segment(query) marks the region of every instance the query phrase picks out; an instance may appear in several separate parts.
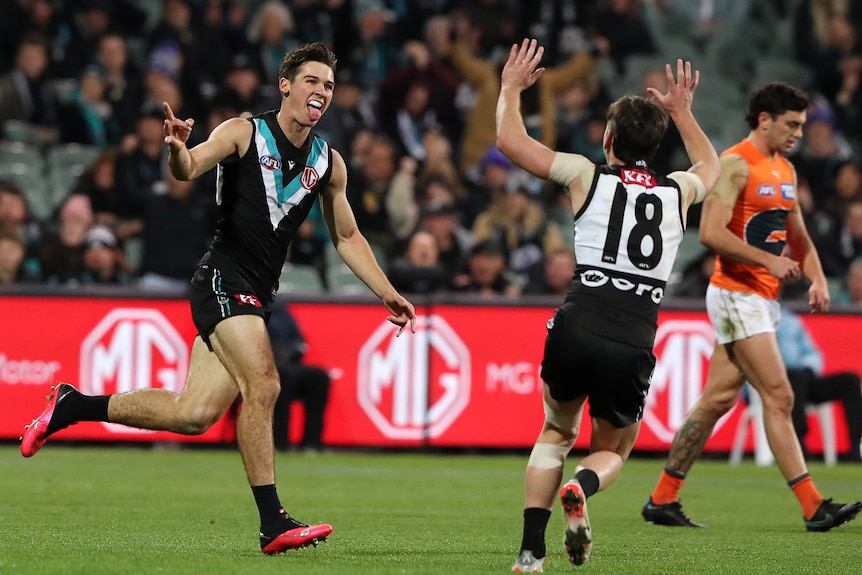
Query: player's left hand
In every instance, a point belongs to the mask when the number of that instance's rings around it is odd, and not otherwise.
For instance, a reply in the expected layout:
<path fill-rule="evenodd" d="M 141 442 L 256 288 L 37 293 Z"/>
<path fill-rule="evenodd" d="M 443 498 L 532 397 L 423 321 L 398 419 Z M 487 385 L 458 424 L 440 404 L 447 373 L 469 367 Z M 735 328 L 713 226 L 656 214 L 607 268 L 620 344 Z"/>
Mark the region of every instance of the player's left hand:
<path fill-rule="evenodd" d="M 538 46 L 537 40 L 524 38 L 520 46 L 513 44 L 501 75 L 501 88 L 513 88 L 522 91 L 533 85 L 546 69 L 538 66 L 545 48 Z"/>
<path fill-rule="evenodd" d="M 383 302 L 386 308 L 393 314 L 387 317 L 388 321 L 399 326 L 396 337 L 400 336 L 409 324 L 411 333 L 415 333 L 416 316 L 414 306 L 402 296 L 396 292 L 384 297 Z"/>
<path fill-rule="evenodd" d="M 812 285 L 808 288 L 809 304 L 811 308 L 811 313 L 826 313 L 829 309 L 831 299 L 827 285 L 821 285 L 816 282 L 812 282 Z"/>

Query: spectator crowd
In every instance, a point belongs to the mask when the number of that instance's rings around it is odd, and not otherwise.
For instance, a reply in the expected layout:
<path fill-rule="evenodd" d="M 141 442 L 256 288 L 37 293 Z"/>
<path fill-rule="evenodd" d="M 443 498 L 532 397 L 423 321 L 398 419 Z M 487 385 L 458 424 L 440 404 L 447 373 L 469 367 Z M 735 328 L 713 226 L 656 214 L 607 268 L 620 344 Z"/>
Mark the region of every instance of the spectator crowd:
<path fill-rule="evenodd" d="M 519 171 L 495 147 L 495 109 L 502 65 L 511 45 L 528 35 L 546 46 L 541 80 L 523 95 L 524 116 L 530 133 L 551 147 L 601 161 L 606 104 L 623 92 L 662 86 L 663 64 L 685 56 L 701 69 L 704 106 L 695 111 L 719 151 L 745 135 L 743 126 L 735 126 L 746 91 L 768 80 L 789 80 L 815 97 L 802 138 L 790 155 L 799 176 L 798 198 L 839 302 L 862 303 L 862 9 L 849 0 L 729 0 L 725 2 L 674 0 L 415 0 L 0 0 L 0 284 L 16 283 L 137 285 L 144 289 L 184 289 L 215 228 L 214 173 L 189 183 L 175 180 L 166 166 L 162 102 L 168 102 L 179 118 L 196 118 L 191 144 L 199 142 L 226 117 L 255 115 L 278 106 L 277 74 L 284 52 L 302 43 L 321 39 L 338 55 L 334 99 L 316 129 L 348 162 L 348 196 L 359 224 L 397 288 L 409 293 L 464 292 L 516 298 L 526 294 L 563 294 L 574 272 L 571 208 L 564 190 Z M 326 229 L 318 209 L 302 226 L 285 265 L 312 267 L 329 290 L 333 263 Z M 660 173 L 688 167 L 679 136 L 672 128 L 651 167 Z M 677 276 L 680 297 L 698 297 L 705 266 L 695 261 Z M 760 51 L 751 27 L 762 31 L 772 48 Z"/>

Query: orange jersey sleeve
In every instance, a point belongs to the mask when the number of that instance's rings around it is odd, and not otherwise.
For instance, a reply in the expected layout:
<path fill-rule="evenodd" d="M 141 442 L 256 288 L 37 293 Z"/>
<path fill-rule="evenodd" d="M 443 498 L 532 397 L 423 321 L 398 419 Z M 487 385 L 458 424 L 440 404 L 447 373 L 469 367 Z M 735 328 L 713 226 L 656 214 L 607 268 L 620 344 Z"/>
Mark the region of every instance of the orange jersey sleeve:
<path fill-rule="evenodd" d="M 787 159 L 777 154 L 773 160 L 764 155 L 747 139 L 726 150 L 722 155 L 734 154 L 743 158 L 748 166 L 748 180 L 744 189 L 737 199 L 728 228 L 738 237 L 748 244 L 776 255 L 784 254 L 787 237 L 786 224 L 787 216 L 796 202 L 796 193 L 793 167 Z M 711 284 L 724 289 L 757 294 L 769 299 L 777 299 L 780 288 L 780 280 L 770 275 L 764 267 L 750 265 L 718 256 Z"/>

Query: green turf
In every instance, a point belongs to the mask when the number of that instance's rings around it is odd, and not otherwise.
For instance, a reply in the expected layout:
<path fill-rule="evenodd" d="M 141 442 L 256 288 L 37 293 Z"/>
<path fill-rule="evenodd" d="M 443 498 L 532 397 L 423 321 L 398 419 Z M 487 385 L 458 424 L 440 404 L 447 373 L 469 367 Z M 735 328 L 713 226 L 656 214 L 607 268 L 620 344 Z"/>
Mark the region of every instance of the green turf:
<path fill-rule="evenodd" d="M 501 574 L 509 571 L 520 542 L 524 457 L 341 453 L 279 455 L 276 461 L 282 502 L 302 521 L 333 523 L 335 530 L 328 543 L 270 558 L 258 552 L 256 511 L 237 452 L 229 450 L 157 450 L 138 448 L 78 448 L 51 443 L 33 459 L 22 459 L 15 446 L 0 445 L 0 574 L 257 574 Z M 645 523 L 638 514 L 664 462 L 658 459 L 632 459 L 615 485 L 588 501 L 595 542 L 590 562 L 577 568 L 566 562 L 562 549 L 562 513 L 555 508 L 548 531 L 548 573 L 669 574 L 693 573 L 834 574 L 862 573 L 862 519 L 828 533 L 805 533 L 798 506 L 775 467 L 759 468 L 748 462 L 734 468 L 721 461 L 700 461 L 695 467 L 683 494 L 684 509 L 694 518 L 710 525 L 704 530 L 658 527 Z M 862 465 L 842 465 L 828 469 L 814 463 L 811 472 L 823 494 L 843 501 L 862 497 Z"/>

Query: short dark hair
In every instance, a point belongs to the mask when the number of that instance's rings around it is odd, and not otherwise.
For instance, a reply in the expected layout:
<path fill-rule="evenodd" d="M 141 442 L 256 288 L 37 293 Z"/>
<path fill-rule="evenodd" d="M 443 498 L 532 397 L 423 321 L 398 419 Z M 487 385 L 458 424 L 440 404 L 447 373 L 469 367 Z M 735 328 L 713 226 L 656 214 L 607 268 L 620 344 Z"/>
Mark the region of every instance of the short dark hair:
<path fill-rule="evenodd" d="M 642 160 L 648 163 L 655 156 L 668 125 L 669 117 L 667 112 L 656 100 L 634 95 L 626 95 L 613 102 L 608 108 L 607 119 L 609 130 L 614 136 L 612 145 L 615 156 L 627 164 Z"/>
<path fill-rule="evenodd" d="M 325 45 L 321 42 L 314 42 L 304 44 L 286 53 L 280 65 L 279 72 L 279 78 L 284 78 L 292 82 L 295 78 L 300 67 L 306 63 L 311 61 L 323 63 L 331 68 L 334 74 L 336 70 L 336 66 L 337 60 L 334 53 Z"/>
<path fill-rule="evenodd" d="M 810 98 L 801 90 L 783 82 L 772 82 L 758 88 L 750 95 L 747 112 L 745 118 L 746 122 L 752 130 L 758 127 L 758 117 L 761 112 L 768 112 L 773 119 L 789 111 L 798 112 L 805 111 L 810 104 Z"/>

